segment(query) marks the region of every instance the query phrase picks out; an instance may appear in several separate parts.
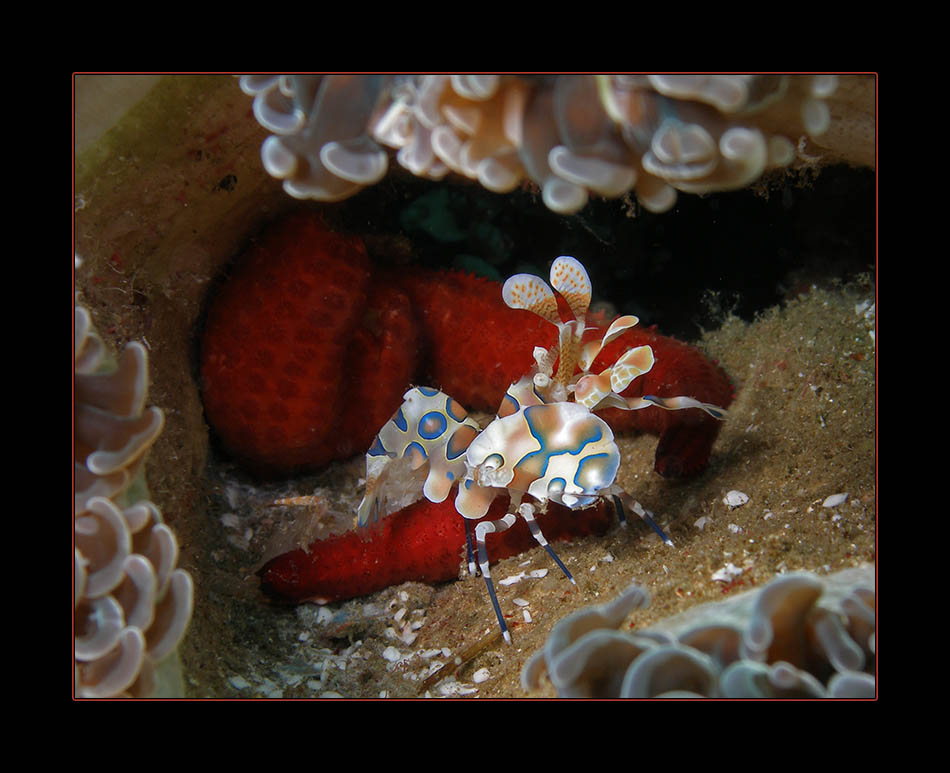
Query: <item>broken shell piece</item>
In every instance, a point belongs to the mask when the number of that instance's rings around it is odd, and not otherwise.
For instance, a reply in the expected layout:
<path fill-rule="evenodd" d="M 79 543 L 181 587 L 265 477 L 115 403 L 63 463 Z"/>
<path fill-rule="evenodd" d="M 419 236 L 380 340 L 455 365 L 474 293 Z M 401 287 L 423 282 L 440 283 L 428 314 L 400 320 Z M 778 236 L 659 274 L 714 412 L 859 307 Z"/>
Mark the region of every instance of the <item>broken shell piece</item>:
<path fill-rule="evenodd" d="M 736 490 L 730 490 L 723 498 L 722 502 L 732 509 L 745 505 L 749 500 L 749 496 L 743 492 Z"/>
<path fill-rule="evenodd" d="M 713 581 L 726 583 L 731 582 L 734 578 L 743 574 L 743 569 L 738 567 L 731 563 L 727 563 L 725 566 L 714 572 L 711 578 Z"/>
<path fill-rule="evenodd" d="M 833 508 L 845 503 L 848 497 L 848 493 L 840 493 L 831 495 L 824 500 L 821 507 L 828 508 Z"/>

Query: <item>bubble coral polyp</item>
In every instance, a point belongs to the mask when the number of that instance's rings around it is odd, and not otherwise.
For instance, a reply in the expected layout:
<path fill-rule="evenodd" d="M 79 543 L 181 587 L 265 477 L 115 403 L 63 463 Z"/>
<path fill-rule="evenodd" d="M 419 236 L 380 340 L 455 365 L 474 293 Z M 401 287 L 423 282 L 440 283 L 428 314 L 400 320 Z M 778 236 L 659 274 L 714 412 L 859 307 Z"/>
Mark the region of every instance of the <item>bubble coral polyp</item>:
<path fill-rule="evenodd" d="M 160 434 L 165 420 L 161 409 L 145 406 L 148 383 L 147 349 L 136 341 L 128 344 L 117 365 L 110 368 L 102 340 L 95 334 L 87 309 L 75 306 L 75 356 L 74 581 L 75 599 L 74 628 L 75 687 L 77 697 L 148 696 L 153 691 L 155 667 L 178 646 L 191 616 L 193 591 L 191 576 L 177 567 L 178 541 L 155 504 L 130 494 L 130 489 L 142 467 L 147 451 Z"/>
<path fill-rule="evenodd" d="M 590 193 L 613 198 L 632 190 L 645 208 L 660 213 L 674 206 L 677 190 L 698 194 L 746 187 L 768 168 L 786 166 L 794 160 L 799 137 L 821 135 L 829 125 L 829 110 L 824 100 L 834 92 L 838 81 L 834 75 L 588 75 L 526 76 L 483 74 L 385 76 L 381 75 L 243 75 L 240 87 L 254 98 L 254 115 L 272 134 L 261 147 L 264 166 L 292 196 L 327 201 L 341 200 L 380 180 L 388 170 L 386 147 L 397 149 L 397 162 L 415 175 L 437 180 L 452 172 L 477 180 L 490 191 L 509 192 L 527 177 L 541 188 L 545 205 L 558 213 L 573 213 L 584 207 Z"/>
<path fill-rule="evenodd" d="M 824 577 L 802 572 L 777 577 L 766 586 L 722 602 L 699 606 L 648 629 L 618 630 L 631 613 L 650 604 L 649 592 L 634 584 L 614 600 L 574 612 L 556 624 L 543 647 L 530 658 L 521 672 L 524 689 L 538 689 L 544 671 L 561 697 L 626 698 L 680 697 L 749 698 L 875 698 L 875 575 L 873 567 L 863 567 Z"/>

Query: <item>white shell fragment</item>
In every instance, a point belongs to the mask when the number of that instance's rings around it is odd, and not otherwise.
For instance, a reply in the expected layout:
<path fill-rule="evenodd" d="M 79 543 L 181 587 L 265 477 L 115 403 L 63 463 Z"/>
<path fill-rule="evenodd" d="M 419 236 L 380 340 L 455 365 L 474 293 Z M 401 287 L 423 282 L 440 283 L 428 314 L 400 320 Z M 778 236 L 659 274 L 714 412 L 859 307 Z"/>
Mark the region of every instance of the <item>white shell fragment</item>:
<path fill-rule="evenodd" d="M 739 576 L 743 573 L 743 569 L 738 567 L 731 563 L 727 563 L 724 567 L 716 571 L 711 577 L 713 581 L 726 583 L 731 582 L 733 578 Z"/>
<path fill-rule="evenodd" d="M 838 493 L 830 496 L 825 499 L 822 504 L 822 507 L 827 508 L 833 508 L 845 503 L 848 497 L 848 493 Z"/>
<path fill-rule="evenodd" d="M 746 504 L 749 500 L 749 496 L 743 492 L 736 490 L 730 490 L 722 500 L 724 504 L 731 508 L 736 508 Z"/>

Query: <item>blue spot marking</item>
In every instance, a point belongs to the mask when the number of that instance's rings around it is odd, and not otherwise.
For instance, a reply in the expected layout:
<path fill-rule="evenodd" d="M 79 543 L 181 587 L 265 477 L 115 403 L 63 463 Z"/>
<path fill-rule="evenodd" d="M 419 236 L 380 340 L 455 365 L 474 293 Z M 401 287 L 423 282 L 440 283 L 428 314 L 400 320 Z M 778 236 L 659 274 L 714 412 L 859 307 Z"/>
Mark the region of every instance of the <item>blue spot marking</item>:
<path fill-rule="evenodd" d="M 579 455 L 587 444 L 598 442 L 602 437 L 602 429 L 595 423 L 591 421 L 591 433 L 586 437 L 581 437 L 579 442 L 575 448 L 565 447 L 547 449 L 544 439 L 539 433 L 532 421 L 533 415 L 540 410 L 550 410 L 552 406 L 544 405 L 539 406 L 530 406 L 524 410 L 525 420 L 533 437 L 537 440 L 540 446 L 539 450 L 527 454 L 514 466 L 519 467 L 524 465 L 529 460 L 539 455 L 543 455 L 543 464 L 539 477 L 545 477 L 549 460 L 552 456 L 564 454 Z"/>
<path fill-rule="evenodd" d="M 463 445 L 462 440 L 459 434 L 461 428 L 450 437 L 445 449 L 445 455 L 447 460 L 452 461 L 462 455 L 467 451 L 468 445 Z M 459 437 L 459 441 L 455 439 Z"/>
<path fill-rule="evenodd" d="M 407 445 L 403 456 L 408 456 L 412 451 L 416 451 L 421 455 L 423 459 L 427 459 L 428 456 L 424 448 L 417 442 L 413 441 Z"/>
<path fill-rule="evenodd" d="M 574 483 L 582 488 L 585 493 L 594 493 L 599 489 L 587 487 L 582 479 L 585 473 L 585 466 L 592 462 L 592 460 L 605 458 L 609 460 L 610 464 L 604 468 L 604 472 L 608 485 L 613 481 L 619 468 L 620 459 L 619 454 L 598 453 L 590 455 L 579 460 L 577 470 L 574 479 Z M 594 472 L 599 477 L 599 473 Z"/>
<path fill-rule="evenodd" d="M 401 406 L 393 417 L 392 421 L 399 430 L 403 432 L 407 432 L 408 426 L 407 421 L 404 415 Z"/>
<path fill-rule="evenodd" d="M 417 388 L 420 393 L 427 397 L 433 397 L 439 394 L 439 390 L 429 387 L 418 386 Z"/>
<path fill-rule="evenodd" d="M 367 453 L 371 456 L 379 456 L 390 455 L 390 453 L 382 444 L 378 434 L 375 438 L 373 443 Z"/>
<path fill-rule="evenodd" d="M 447 397 L 445 408 L 446 413 L 454 420 L 461 423 L 467 417 L 467 411 L 459 404 L 450 397 Z"/>
<path fill-rule="evenodd" d="M 420 418 L 418 430 L 420 435 L 423 439 L 430 440 L 437 438 L 443 434 L 447 428 L 447 423 L 446 418 L 441 412 L 435 411 L 431 411 Z"/>
<path fill-rule="evenodd" d="M 520 404 L 515 397 L 508 393 L 506 393 L 502 401 L 502 409 L 498 412 L 502 412 L 504 406 L 510 403 L 511 407 L 510 413 L 517 413 L 520 408 Z"/>

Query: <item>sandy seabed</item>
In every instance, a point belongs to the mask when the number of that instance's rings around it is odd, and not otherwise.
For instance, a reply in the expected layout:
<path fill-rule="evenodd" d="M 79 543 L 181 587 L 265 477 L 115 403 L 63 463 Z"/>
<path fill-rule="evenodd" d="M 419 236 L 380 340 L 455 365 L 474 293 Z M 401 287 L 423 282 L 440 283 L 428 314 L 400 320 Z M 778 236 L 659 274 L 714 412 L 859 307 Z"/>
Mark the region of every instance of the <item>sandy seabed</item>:
<path fill-rule="evenodd" d="M 638 520 L 599 537 L 555 545 L 578 582 L 572 587 L 540 548 L 501 562 L 492 570 L 497 582 L 536 569 L 549 569 L 545 576 L 496 585 L 504 612 L 511 615 L 512 647 L 497 640 L 497 625 L 482 579 L 467 576 L 436 587 L 411 582 L 339 604 L 278 607 L 264 602 L 252 571 L 274 552 L 335 532 L 349 523 L 359 498 L 363 459 L 340 463 L 310 477 L 264 487 L 254 484 L 211 450 L 198 390 L 195 333 L 209 289 L 249 236 L 287 207 L 286 196 L 260 167 L 259 148 L 266 133 L 250 119 L 247 100 L 227 77 L 170 78 L 113 133 L 76 163 L 75 246 L 83 261 L 74 278 L 80 302 L 89 307 L 99 332 L 115 352 L 130 340 L 143 340 L 150 351 L 151 385 L 149 403 L 163 407 L 167 423 L 148 460 L 148 489 L 179 538 L 182 565 L 195 578 L 195 613 L 180 652 L 185 696 L 196 698 L 418 697 L 427 695 L 493 698 L 553 697 L 549 683 L 529 695 L 520 686 L 519 671 L 559 619 L 575 609 L 610 599 L 634 580 L 651 590 L 653 604 L 630 617 L 628 626 L 644 627 L 687 608 L 762 586 L 781 571 L 809 570 L 821 575 L 876 561 L 875 287 L 872 280 L 829 281 L 795 282 L 790 298 L 749 322 L 727 316 L 696 343 L 723 366 L 737 389 L 706 471 L 693 481 L 669 482 L 652 472 L 655 436 L 619 438 L 624 461 L 618 481 L 654 515 L 676 544 L 670 549 Z M 308 509 L 271 507 L 278 498 L 317 493 L 324 505 Z M 436 665 L 460 658 L 464 661 L 446 681 L 423 684 Z M 748 495 L 746 504 L 731 510 L 722 500 L 732 490 Z M 834 494 L 848 494 L 844 503 L 830 509 L 822 503 Z M 731 584 L 713 578 L 724 569 L 734 574 Z M 751 243 L 768 234 L 765 229 L 746 235 Z"/>
<path fill-rule="evenodd" d="M 782 308 L 771 309 L 749 324 L 734 318 L 705 335 L 700 345 L 727 370 L 737 387 L 736 398 L 717 441 L 708 470 L 694 481 L 669 482 L 651 470 L 657 438 L 646 435 L 618 439 L 624 461 L 618 481 L 651 511 L 676 544 L 670 549 L 637 519 L 600 537 L 557 543 L 557 551 L 578 581 L 572 587 L 540 548 L 499 562 L 493 571 L 502 608 L 511 618 L 513 645 L 505 646 L 497 637 L 496 622 L 481 578 L 468 577 L 460 563 L 460 580 L 433 587 L 409 582 L 365 597 L 326 606 L 273 607 L 262 603 L 251 571 L 266 553 L 334 531 L 334 512 L 346 521 L 356 501 L 363 460 L 337 465 L 322 474 L 279 486 L 257 488 L 226 467 L 213 474 L 214 497 L 207 517 L 220 523 L 218 546 L 210 554 L 216 581 L 198 591 L 208 603 L 183 649 L 190 695 L 226 697 L 293 697 L 406 698 L 422 696 L 506 697 L 554 697 L 549 683 L 528 694 L 518 679 L 525 660 L 543 644 L 554 623 L 573 610 L 609 599 L 634 580 L 651 590 L 652 606 L 629 617 L 628 626 L 640 628 L 701 603 L 765 585 L 776 574 L 804 569 L 820 575 L 875 562 L 875 392 L 874 289 L 868 284 L 825 289 L 814 287 Z M 268 507 L 278 497 L 316 492 L 325 506 L 302 509 Z M 436 684 L 425 679 L 438 664 L 452 663 L 457 656 L 464 660 L 452 676 Z M 545 567 L 547 575 L 503 585 L 500 580 Z M 730 490 L 748 495 L 746 504 L 732 509 L 722 501 Z M 844 504 L 824 508 L 826 498 L 847 493 Z M 733 574 L 730 582 L 715 577 L 723 571 Z"/>

